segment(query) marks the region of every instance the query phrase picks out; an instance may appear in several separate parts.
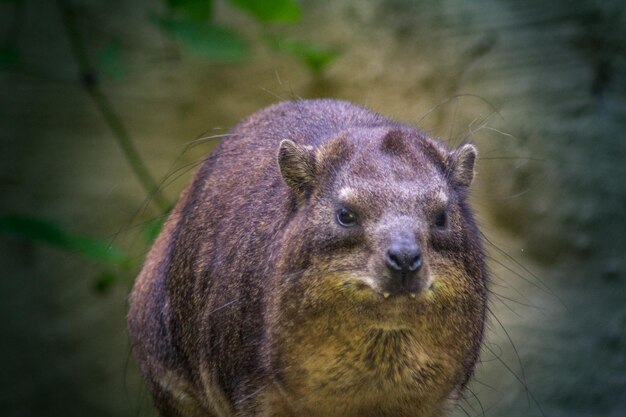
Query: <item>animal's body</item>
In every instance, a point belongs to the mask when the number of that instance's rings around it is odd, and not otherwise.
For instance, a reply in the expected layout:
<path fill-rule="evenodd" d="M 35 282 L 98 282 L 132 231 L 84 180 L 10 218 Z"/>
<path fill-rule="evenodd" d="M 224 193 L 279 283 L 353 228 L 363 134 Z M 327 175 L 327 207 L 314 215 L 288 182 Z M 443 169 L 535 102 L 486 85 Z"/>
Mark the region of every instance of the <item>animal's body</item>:
<path fill-rule="evenodd" d="M 349 103 L 331 100 L 284 102 L 258 112 L 239 124 L 206 160 L 176 206 L 149 255 L 131 295 L 129 321 L 134 353 L 162 416 L 255 417 L 420 417 L 445 415 L 461 393 L 477 362 L 485 322 L 487 277 L 480 237 L 467 201 L 477 151 L 469 144 L 452 151 L 416 130 Z"/>

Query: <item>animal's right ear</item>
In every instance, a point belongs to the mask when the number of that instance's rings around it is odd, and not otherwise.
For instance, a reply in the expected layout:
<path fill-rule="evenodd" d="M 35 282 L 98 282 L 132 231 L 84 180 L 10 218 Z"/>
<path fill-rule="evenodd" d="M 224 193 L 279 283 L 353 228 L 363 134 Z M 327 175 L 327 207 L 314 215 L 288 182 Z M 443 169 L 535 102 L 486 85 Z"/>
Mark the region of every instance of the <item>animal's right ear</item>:
<path fill-rule="evenodd" d="M 315 177 L 315 160 L 314 149 L 309 146 L 296 145 L 292 140 L 285 139 L 280 142 L 278 153 L 278 163 L 282 177 L 286 184 L 297 194 L 299 198 L 304 198 L 309 195 L 313 188 Z"/>
<path fill-rule="evenodd" d="M 466 188 L 470 186 L 474 177 L 474 167 L 477 156 L 477 150 L 474 145 L 469 144 L 465 144 L 460 146 L 450 154 L 450 165 L 448 169 L 450 170 L 450 176 L 454 184 L 454 185 Z"/>

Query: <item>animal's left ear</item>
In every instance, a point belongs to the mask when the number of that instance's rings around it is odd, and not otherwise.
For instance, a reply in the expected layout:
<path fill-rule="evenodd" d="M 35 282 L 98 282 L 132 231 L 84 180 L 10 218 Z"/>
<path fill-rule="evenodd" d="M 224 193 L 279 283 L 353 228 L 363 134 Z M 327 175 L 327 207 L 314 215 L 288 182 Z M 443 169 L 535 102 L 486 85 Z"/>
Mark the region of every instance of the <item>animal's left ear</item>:
<path fill-rule="evenodd" d="M 474 177 L 474 167 L 478 152 L 475 146 L 471 144 L 465 144 L 460 146 L 449 154 L 449 163 L 448 167 L 449 173 L 449 177 L 452 181 L 454 185 L 462 187 L 469 187 Z"/>

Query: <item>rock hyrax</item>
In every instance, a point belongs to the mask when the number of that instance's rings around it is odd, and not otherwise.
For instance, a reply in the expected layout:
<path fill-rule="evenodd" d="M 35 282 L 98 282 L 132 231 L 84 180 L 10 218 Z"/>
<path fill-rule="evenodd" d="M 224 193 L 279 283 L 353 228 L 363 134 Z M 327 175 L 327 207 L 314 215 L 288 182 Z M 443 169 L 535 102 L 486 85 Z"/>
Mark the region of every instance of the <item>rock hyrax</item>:
<path fill-rule="evenodd" d="M 473 178 L 476 149 L 468 143 L 452 150 L 415 129 L 346 102 L 331 100 L 281 102 L 243 120 L 206 160 L 171 215 L 149 255 L 131 294 L 129 320 L 134 352 L 162 416 L 263 417 L 409 417 L 443 416 L 454 405 L 473 371 L 479 353 L 485 321 L 487 275 L 480 236 L 468 203 L 468 189 Z"/>

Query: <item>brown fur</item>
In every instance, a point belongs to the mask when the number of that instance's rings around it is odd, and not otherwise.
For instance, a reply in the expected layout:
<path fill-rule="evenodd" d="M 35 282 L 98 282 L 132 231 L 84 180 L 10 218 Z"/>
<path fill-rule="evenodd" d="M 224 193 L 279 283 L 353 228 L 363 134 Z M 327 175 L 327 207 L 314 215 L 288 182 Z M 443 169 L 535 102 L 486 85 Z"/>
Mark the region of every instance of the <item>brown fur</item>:
<path fill-rule="evenodd" d="M 442 416 L 461 392 L 473 370 L 479 351 L 485 319 L 487 278 L 480 239 L 467 200 L 467 189 L 472 180 L 476 150 L 469 144 L 450 152 L 440 143 L 409 127 L 390 121 L 357 106 L 334 100 L 283 102 L 256 113 L 238 125 L 205 162 L 182 197 L 150 253 L 131 296 L 129 322 L 134 352 L 162 416 L 317 417 L 413 417 Z M 399 293 L 385 298 L 390 276 L 382 259 L 391 241 L 401 235 L 415 240 L 423 252 L 424 262 L 412 293 Z M 336 210 L 344 205 L 357 213 L 358 225 L 342 228 L 336 221 Z M 447 214 L 445 227 L 435 227 L 433 221 L 444 209 Z"/>

